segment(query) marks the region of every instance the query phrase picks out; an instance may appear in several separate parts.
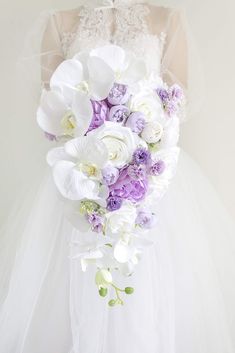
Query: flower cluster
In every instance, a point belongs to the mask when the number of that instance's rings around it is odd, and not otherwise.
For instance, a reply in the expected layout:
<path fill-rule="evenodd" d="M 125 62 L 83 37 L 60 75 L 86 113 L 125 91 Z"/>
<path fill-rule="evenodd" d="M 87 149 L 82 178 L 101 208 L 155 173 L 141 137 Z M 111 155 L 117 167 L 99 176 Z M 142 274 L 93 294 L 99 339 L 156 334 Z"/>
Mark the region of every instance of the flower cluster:
<path fill-rule="evenodd" d="M 133 294 L 133 288 L 120 289 L 113 282 L 113 271 L 118 271 L 127 276 L 131 275 L 145 247 L 150 245 L 153 239 L 149 239 L 149 229 L 155 226 L 157 218 L 155 212 L 157 203 L 164 194 L 175 171 L 179 152 L 177 145 L 179 132 L 179 119 L 177 114 L 183 101 L 183 93 L 179 86 L 168 87 L 159 76 L 147 75 L 145 63 L 131 53 L 124 51 L 120 46 L 109 45 L 79 54 L 72 59 L 64 61 L 55 71 L 50 82 L 50 90 L 43 92 L 37 114 L 37 122 L 49 139 L 64 142 L 49 151 L 47 157 L 48 164 L 53 168 L 53 176 L 56 187 L 67 202 L 66 214 L 73 226 L 79 230 L 78 234 L 84 234 L 81 247 L 77 249 L 73 259 L 80 259 L 83 271 L 91 264 L 97 266 L 96 282 L 100 296 L 105 297 L 111 287 L 116 292 L 116 299 L 110 300 L 109 305 L 123 304 L 120 293 Z"/>

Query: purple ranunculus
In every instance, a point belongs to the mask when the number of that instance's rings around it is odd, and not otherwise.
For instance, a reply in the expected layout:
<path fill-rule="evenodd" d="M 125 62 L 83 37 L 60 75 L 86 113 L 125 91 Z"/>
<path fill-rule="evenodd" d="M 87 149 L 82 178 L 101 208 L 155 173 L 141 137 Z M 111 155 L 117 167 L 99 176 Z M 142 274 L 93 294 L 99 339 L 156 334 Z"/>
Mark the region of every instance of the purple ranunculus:
<path fill-rule="evenodd" d="M 155 225 L 156 221 L 156 216 L 152 212 L 144 210 L 140 210 L 137 215 L 136 222 L 136 224 L 145 229 L 149 229 L 153 227 Z"/>
<path fill-rule="evenodd" d="M 135 180 L 142 180 L 146 178 L 146 169 L 145 165 L 140 165 L 132 164 L 134 165 L 130 165 L 127 170 L 130 177 Z"/>
<path fill-rule="evenodd" d="M 109 94 L 107 99 L 110 104 L 115 105 L 125 104 L 128 100 L 130 96 L 129 89 L 128 91 L 128 86 L 124 85 L 125 84 L 114 83 L 114 84 Z"/>
<path fill-rule="evenodd" d="M 144 199 L 147 189 L 148 186 L 147 179 L 139 180 L 135 180 L 130 177 L 128 173 L 128 167 L 127 167 L 121 171 L 118 179 L 116 183 L 110 186 L 110 195 L 114 197 L 119 197 L 122 199 L 126 199 L 131 201 L 134 203 L 138 202 Z"/>
<path fill-rule="evenodd" d="M 145 126 L 145 115 L 141 112 L 134 112 L 132 113 L 131 113 L 126 123 L 126 126 L 130 128 L 134 133 L 140 134 L 143 130 Z"/>
<path fill-rule="evenodd" d="M 87 217 L 88 222 L 90 223 L 93 231 L 98 233 L 102 232 L 104 223 L 102 216 L 95 212 L 94 213 L 88 214 Z"/>
<path fill-rule="evenodd" d="M 145 164 L 146 166 L 149 162 L 151 158 L 151 154 L 150 153 L 146 148 L 141 147 L 136 149 L 133 155 L 133 162 L 138 165 L 141 164 Z"/>
<path fill-rule="evenodd" d="M 47 132 L 44 132 L 45 137 L 50 141 L 56 141 L 57 139 L 58 138 L 54 135 Z"/>
<path fill-rule="evenodd" d="M 107 186 L 114 184 L 117 180 L 119 176 L 119 172 L 118 168 L 113 167 L 112 165 L 108 165 L 102 169 L 102 173 L 103 179 L 106 185 L 109 185 Z"/>
<path fill-rule="evenodd" d="M 129 115 L 129 110 L 126 106 L 122 105 L 115 105 L 117 106 L 113 106 L 110 110 L 108 118 L 109 121 L 120 123 L 125 123 L 127 118 Z"/>
<path fill-rule="evenodd" d="M 164 161 L 162 160 L 158 160 L 158 161 L 153 163 L 150 167 L 149 172 L 152 175 L 157 176 L 162 174 L 165 170 L 166 166 Z"/>
<path fill-rule="evenodd" d="M 118 196 L 114 195 L 110 195 L 108 199 L 107 200 L 107 210 L 110 211 L 114 211 L 120 209 L 122 204 L 122 198 Z"/>
<path fill-rule="evenodd" d="M 93 109 L 93 116 L 88 132 L 101 126 L 107 118 L 109 113 L 109 109 L 107 104 L 105 100 L 97 101 L 91 100 L 92 105 Z"/>

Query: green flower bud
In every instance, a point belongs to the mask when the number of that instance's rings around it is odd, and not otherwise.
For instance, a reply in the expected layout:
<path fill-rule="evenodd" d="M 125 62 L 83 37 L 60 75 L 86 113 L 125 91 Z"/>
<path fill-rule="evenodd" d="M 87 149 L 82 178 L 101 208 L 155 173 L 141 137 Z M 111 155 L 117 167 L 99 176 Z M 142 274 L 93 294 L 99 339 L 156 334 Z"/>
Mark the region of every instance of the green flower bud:
<path fill-rule="evenodd" d="M 101 297 L 105 297 L 106 296 L 108 292 L 107 288 L 100 287 L 102 288 L 99 289 L 99 294 Z"/>
<path fill-rule="evenodd" d="M 112 299 L 113 300 L 110 300 L 108 304 L 109 304 L 110 307 L 114 307 L 116 304 L 116 300 Z"/>
<path fill-rule="evenodd" d="M 134 290 L 134 288 L 130 287 L 126 287 L 125 289 L 125 293 L 129 295 L 132 294 L 133 294 Z"/>

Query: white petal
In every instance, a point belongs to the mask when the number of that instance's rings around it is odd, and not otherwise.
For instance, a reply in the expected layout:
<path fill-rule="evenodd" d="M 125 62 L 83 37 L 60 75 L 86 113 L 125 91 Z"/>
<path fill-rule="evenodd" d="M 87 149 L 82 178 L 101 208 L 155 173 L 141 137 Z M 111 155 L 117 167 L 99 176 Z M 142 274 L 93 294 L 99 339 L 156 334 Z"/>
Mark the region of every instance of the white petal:
<path fill-rule="evenodd" d="M 53 74 L 51 78 L 50 85 L 51 89 L 55 88 L 56 89 L 60 89 L 63 91 L 64 86 L 75 87 L 83 80 L 83 69 L 82 65 L 79 61 L 71 59 L 63 62 L 59 65 Z"/>
<path fill-rule="evenodd" d="M 98 100 L 106 99 L 113 85 L 114 81 L 114 73 L 112 69 L 101 59 L 97 57 L 90 57 L 87 64 L 88 65 L 89 77 L 89 81 L 90 93 L 93 99 Z"/>
<path fill-rule="evenodd" d="M 92 50 L 90 54 L 92 56 L 96 56 L 100 58 L 111 67 L 114 72 L 121 71 L 125 62 L 125 52 L 121 47 L 114 45 L 107 45 L 102 47 Z"/>
<path fill-rule="evenodd" d="M 120 81 L 124 84 L 131 84 L 135 83 L 140 80 L 144 78 L 146 74 L 147 70 L 146 69 L 146 65 L 144 61 L 140 59 L 133 59 L 130 63 L 128 67 L 122 74 Z"/>
<path fill-rule="evenodd" d="M 117 261 L 121 263 L 125 263 L 130 260 L 130 259 L 132 255 L 132 249 L 127 245 L 124 242 L 120 241 L 115 245 L 114 252 L 114 256 Z"/>
<path fill-rule="evenodd" d="M 68 161 L 60 161 L 55 164 L 53 171 L 54 180 L 57 187 L 61 194 L 66 198 L 72 200 L 80 200 L 84 198 L 92 199 L 96 199 L 99 191 L 98 183 L 88 179 L 85 175 L 75 168 L 76 165 L 72 162 Z"/>
<path fill-rule="evenodd" d="M 68 219 L 73 226 L 81 232 L 88 232 L 90 228 L 90 225 L 84 215 L 80 213 L 79 209 L 80 207 L 80 202 L 76 202 L 74 203 L 70 201 L 71 202 L 68 202 L 66 206 L 65 213 Z"/>
<path fill-rule="evenodd" d="M 61 120 L 62 118 L 68 110 L 68 108 L 65 102 L 63 97 L 60 93 L 51 91 L 44 91 L 41 98 L 40 106 L 37 111 L 37 121 L 42 130 L 46 132 L 57 136 L 62 133 Z"/>
<path fill-rule="evenodd" d="M 56 162 L 63 160 L 72 160 L 70 156 L 66 153 L 64 147 L 57 147 L 59 148 L 54 148 L 49 151 L 47 155 L 47 163 L 52 167 L 54 166 Z"/>
<path fill-rule="evenodd" d="M 78 93 L 75 94 L 72 106 L 72 110 L 76 117 L 77 123 L 76 133 L 75 131 L 76 136 L 80 136 L 84 135 L 87 131 L 90 125 L 93 115 L 93 110 L 91 102 L 88 96 L 85 95 L 78 92 Z"/>

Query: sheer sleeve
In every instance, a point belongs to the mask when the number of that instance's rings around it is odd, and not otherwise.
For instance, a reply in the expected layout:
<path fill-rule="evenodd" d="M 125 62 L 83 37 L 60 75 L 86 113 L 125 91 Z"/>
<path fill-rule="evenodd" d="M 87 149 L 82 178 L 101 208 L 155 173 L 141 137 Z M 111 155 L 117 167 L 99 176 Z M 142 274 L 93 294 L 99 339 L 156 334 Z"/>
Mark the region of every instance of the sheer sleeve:
<path fill-rule="evenodd" d="M 59 32 L 60 24 L 59 18 L 58 14 L 52 14 L 49 18 L 42 38 L 41 49 L 41 73 L 42 85 L 47 88 L 49 86 L 49 82 L 52 74 L 59 64 L 64 60 L 62 48 L 61 43 L 61 37 Z"/>
<path fill-rule="evenodd" d="M 166 40 L 163 53 L 162 60 L 162 74 L 165 80 L 169 85 L 174 83 L 178 83 L 187 92 L 188 84 L 188 49 L 187 32 L 185 26 L 185 13 L 181 10 L 174 10 L 170 12 L 165 31 L 166 36 Z"/>
<path fill-rule="evenodd" d="M 195 39 L 188 22 L 185 10 L 176 8 L 167 8 L 166 15 L 162 17 L 166 23 L 162 25 L 162 30 L 166 36 L 165 42 L 162 55 L 161 69 L 164 80 L 170 85 L 176 83 L 180 85 L 183 88 L 186 99 L 186 104 L 184 113 L 182 117 L 183 120 L 191 118 L 200 112 L 204 101 L 205 89 L 204 77 L 199 53 Z"/>

